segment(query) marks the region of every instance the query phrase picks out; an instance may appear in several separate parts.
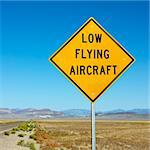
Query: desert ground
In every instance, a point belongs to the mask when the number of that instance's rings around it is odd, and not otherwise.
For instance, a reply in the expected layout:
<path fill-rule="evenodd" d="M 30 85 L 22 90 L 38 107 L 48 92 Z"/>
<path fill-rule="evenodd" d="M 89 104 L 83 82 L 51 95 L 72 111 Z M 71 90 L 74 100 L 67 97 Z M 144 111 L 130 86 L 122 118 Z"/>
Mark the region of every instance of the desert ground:
<path fill-rule="evenodd" d="M 96 132 L 97 150 L 150 150 L 150 122 L 148 121 L 103 121 L 97 120 L 96 123 Z M 37 142 L 40 143 L 41 147 L 42 150 L 61 149 L 82 150 L 90 150 L 91 148 L 91 124 L 90 120 L 53 120 L 51 121 L 37 121 L 38 127 L 37 131 L 36 132 Z"/>
<path fill-rule="evenodd" d="M 24 122 L 13 124 L 8 122 L 4 122 L 0 121 L 0 127 L 3 123 L 3 127 L 5 130 L 3 133 L 0 133 L 0 149 L 3 150 L 44 150 L 91 150 L 91 120 L 83 120 L 71 119 L 61 120 L 40 120 Z M 97 150 L 150 150 L 150 121 L 122 121 L 96 120 L 96 132 Z M 10 124 L 13 126 L 6 131 L 5 123 L 7 127 Z"/>

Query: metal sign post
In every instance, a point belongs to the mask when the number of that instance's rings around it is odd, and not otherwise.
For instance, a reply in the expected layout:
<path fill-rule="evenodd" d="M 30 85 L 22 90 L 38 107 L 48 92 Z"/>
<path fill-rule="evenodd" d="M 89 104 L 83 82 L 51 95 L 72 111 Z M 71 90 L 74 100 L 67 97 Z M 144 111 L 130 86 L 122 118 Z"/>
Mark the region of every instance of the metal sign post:
<path fill-rule="evenodd" d="M 95 130 L 96 132 L 95 123 L 95 110 L 94 103 L 91 103 L 91 109 L 92 117 L 91 115 L 92 123 L 92 150 L 96 150 L 96 135 Z"/>

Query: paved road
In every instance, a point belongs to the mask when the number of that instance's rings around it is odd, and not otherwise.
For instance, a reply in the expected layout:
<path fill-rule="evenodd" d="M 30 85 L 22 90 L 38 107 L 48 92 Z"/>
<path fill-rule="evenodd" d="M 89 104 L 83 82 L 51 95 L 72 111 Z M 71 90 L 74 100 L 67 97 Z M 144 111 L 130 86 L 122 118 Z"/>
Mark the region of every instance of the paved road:
<path fill-rule="evenodd" d="M 23 122 L 19 121 L 16 121 L 16 122 L 2 123 L 0 123 L 0 134 L 6 131 L 11 129 L 12 128 L 16 127 Z"/>

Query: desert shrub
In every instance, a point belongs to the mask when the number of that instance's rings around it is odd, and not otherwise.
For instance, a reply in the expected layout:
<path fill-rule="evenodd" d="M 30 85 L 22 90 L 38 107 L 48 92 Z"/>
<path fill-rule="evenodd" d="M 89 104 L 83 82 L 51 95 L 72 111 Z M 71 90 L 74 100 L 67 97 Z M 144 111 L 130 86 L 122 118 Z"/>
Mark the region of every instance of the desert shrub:
<path fill-rule="evenodd" d="M 32 131 L 34 129 L 31 128 L 30 127 L 28 131 Z"/>
<path fill-rule="evenodd" d="M 30 143 L 28 147 L 31 149 L 29 150 L 36 150 L 34 143 Z"/>
<path fill-rule="evenodd" d="M 31 139 L 32 139 L 36 140 L 36 136 L 33 134 L 28 137 Z"/>
<path fill-rule="evenodd" d="M 5 135 L 9 136 L 10 134 L 11 133 L 7 131 L 3 133 L 5 134 L 3 135 Z"/>
<path fill-rule="evenodd" d="M 19 137 L 24 137 L 26 135 L 24 134 L 18 134 Z"/>
<path fill-rule="evenodd" d="M 25 143 L 24 140 L 20 140 L 17 144 L 17 145 L 22 146 L 24 146 Z"/>
<path fill-rule="evenodd" d="M 19 128 L 13 128 L 12 131 L 19 131 Z"/>
<path fill-rule="evenodd" d="M 30 142 L 25 142 L 24 140 L 20 140 L 17 144 L 17 145 L 30 148 L 30 150 L 36 150 L 35 145 L 34 143 Z"/>
<path fill-rule="evenodd" d="M 15 131 L 11 131 L 11 134 L 15 134 L 17 132 Z"/>
<path fill-rule="evenodd" d="M 27 132 L 31 131 L 36 127 L 35 123 L 31 122 L 27 122 L 25 123 L 24 123 L 18 126 L 19 130 L 23 131 L 27 131 Z"/>

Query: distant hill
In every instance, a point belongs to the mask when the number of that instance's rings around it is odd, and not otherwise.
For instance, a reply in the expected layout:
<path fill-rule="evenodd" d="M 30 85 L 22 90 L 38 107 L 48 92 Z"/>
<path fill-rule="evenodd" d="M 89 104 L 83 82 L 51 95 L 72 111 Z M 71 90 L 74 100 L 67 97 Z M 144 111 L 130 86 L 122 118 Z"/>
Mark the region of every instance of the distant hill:
<path fill-rule="evenodd" d="M 101 119 L 116 120 L 150 120 L 150 109 L 134 109 L 128 110 L 116 109 L 118 110 L 114 110 L 105 112 L 97 112 L 96 114 L 97 118 Z"/>
<path fill-rule="evenodd" d="M 32 108 L 22 109 L 14 109 L 4 108 L 0 108 L 0 119 L 41 119 L 60 118 L 88 118 L 92 115 L 91 114 L 90 110 L 82 109 L 72 109 L 61 111 L 56 111 L 49 109 L 36 109 Z M 98 119 L 113 120 L 150 120 L 150 109 L 134 109 L 128 110 L 116 109 L 116 110 L 100 112 L 96 112 L 96 116 Z"/>
<path fill-rule="evenodd" d="M 69 109 L 71 110 L 67 110 L 63 111 L 65 117 L 75 117 L 77 116 L 82 117 L 86 117 L 90 116 L 90 113 L 92 113 L 88 110 L 82 109 Z"/>
<path fill-rule="evenodd" d="M 121 109 L 117 109 L 115 110 L 103 112 L 105 114 L 111 114 L 124 113 L 138 114 L 150 114 L 150 109 L 137 109 L 125 110 Z"/>
<path fill-rule="evenodd" d="M 41 119 L 39 118 L 43 119 L 42 118 L 44 119 L 49 118 L 62 117 L 63 115 L 63 113 L 58 111 L 53 111 L 49 109 L 35 109 L 31 108 L 23 109 L 12 109 L 4 108 L 0 108 L 0 119 Z"/>

